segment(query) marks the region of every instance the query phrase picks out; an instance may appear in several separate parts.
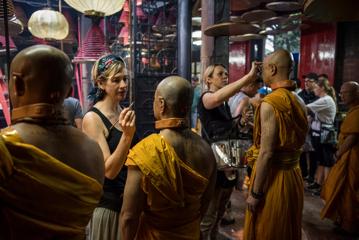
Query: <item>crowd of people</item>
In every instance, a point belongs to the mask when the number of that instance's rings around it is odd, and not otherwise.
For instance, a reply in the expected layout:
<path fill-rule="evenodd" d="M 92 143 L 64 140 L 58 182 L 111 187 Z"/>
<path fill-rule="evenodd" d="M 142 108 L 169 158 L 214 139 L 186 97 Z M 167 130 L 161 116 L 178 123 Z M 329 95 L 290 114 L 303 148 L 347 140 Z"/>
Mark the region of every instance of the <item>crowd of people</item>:
<path fill-rule="evenodd" d="M 343 104 L 348 107 L 347 115 L 340 127 L 335 124 L 338 105 L 335 90 L 330 86 L 327 75 L 311 73 L 304 76 L 305 88 L 298 91 L 296 82 L 289 79 L 293 63 L 289 51 L 278 49 L 264 58 L 263 63 L 253 62 L 250 71 L 237 81 L 228 84 L 228 72 L 223 64 L 214 64 L 207 67 L 201 79 L 205 89 L 201 90 L 198 78 L 192 83 L 178 76 L 167 77 L 158 84 L 154 95 L 153 110 L 157 132 L 141 140 L 136 136 L 136 114 L 131 105 L 124 107 L 122 103 L 126 99 L 128 74 L 126 63 L 119 57 L 111 54 L 100 57 L 92 67 L 92 76 L 95 96 L 93 105 L 83 118 L 75 99 L 64 100 L 71 95 L 72 70 L 71 61 L 61 50 L 45 45 L 36 45 L 23 50 L 13 59 L 10 72 L 9 90 L 12 106 L 11 125 L 0 132 L 0 239 L 87 239 L 91 240 L 174 239 L 216 239 L 219 225 L 230 205 L 230 197 L 235 187 L 245 190 L 247 208 L 245 213 L 244 240 L 263 239 L 301 239 L 301 225 L 305 190 L 321 196 L 325 203 L 320 217 L 332 219 L 341 230 L 351 234 L 358 234 L 359 143 L 359 83 L 346 81 L 341 87 L 339 95 Z M 212 146 L 219 141 L 224 142 L 238 138 L 245 153 L 246 180 L 234 166 L 219 168 L 219 157 Z M 201 125 L 201 136 L 196 129 Z"/>

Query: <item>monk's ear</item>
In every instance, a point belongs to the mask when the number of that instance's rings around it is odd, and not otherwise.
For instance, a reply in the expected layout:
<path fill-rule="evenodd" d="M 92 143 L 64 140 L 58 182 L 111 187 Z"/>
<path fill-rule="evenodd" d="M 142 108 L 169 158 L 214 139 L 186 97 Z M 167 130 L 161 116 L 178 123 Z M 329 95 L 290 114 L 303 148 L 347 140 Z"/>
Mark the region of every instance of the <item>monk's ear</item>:
<path fill-rule="evenodd" d="M 25 93 L 25 82 L 22 76 L 21 75 L 13 74 L 12 79 L 14 86 L 14 92 L 15 96 L 23 96 Z"/>
<path fill-rule="evenodd" d="M 164 98 L 163 97 L 159 97 L 159 109 L 161 114 L 163 114 L 165 112 L 166 108 L 166 103 Z"/>
<path fill-rule="evenodd" d="M 277 66 L 274 64 L 269 64 L 269 68 L 270 70 L 271 76 L 273 76 L 277 74 Z"/>

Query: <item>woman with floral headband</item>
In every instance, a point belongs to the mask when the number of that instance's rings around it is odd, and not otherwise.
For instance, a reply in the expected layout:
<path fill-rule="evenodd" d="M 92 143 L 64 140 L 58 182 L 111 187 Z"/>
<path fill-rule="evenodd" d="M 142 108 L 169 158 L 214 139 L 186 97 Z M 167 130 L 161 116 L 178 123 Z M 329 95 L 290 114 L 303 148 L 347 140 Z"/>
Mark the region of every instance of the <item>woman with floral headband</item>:
<path fill-rule="evenodd" d="M 83 124 L 83 131 L 94 140 L 98 143 L 102 151 L 105 163 L 105 179 L 103 189 L 103 195 L 98 207 L 94 211 L 92 219 L 89 225 L 89 238 L 92 240 L 115 240 L 119 239 L 119 214 L 121 209 L 123 193 L 127 175 L 127 169 L 124 165 L 129 149 L 132 144 L 135 131 L 135 112 L 129 108 L 121 108 L 119 103 L 125 99 L 127 91 L 127 71 L 124 60 L 114 55 L 106 55 L 97 60 L 92 69 L 92 78 L 97 89 L 94 106 L 84 115 Z"/>

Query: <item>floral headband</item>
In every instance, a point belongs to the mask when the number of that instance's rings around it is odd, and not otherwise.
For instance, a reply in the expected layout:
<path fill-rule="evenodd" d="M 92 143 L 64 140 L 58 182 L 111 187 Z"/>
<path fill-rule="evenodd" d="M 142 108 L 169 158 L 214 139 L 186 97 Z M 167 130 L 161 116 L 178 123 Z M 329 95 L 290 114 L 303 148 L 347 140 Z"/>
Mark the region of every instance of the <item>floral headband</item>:
<path fill-rule="evenodd" d="M 103 57 L 99 60 L 98 69 L 98 74 L 100 75 L 106 71 L 113 63 L 121 62 L 125 67 L 125 63 L 124 61 L 121 57 L 111 54 L 110 54 Z"/>

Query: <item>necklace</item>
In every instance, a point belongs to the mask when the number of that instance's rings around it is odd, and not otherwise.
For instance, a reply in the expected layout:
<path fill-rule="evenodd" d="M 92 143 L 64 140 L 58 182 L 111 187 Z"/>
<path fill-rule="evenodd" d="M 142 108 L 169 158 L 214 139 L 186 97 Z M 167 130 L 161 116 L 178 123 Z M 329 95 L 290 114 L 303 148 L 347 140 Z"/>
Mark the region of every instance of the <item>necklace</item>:
<path fill-rule="evenodd" d="M 163 129 L 167 129 L 184 128 L 188 128 L 188 120 L 184 118 L 166 118 L 168 119 L 163 119 L 155 121 L 155 129 L 159 130 Z"/>

